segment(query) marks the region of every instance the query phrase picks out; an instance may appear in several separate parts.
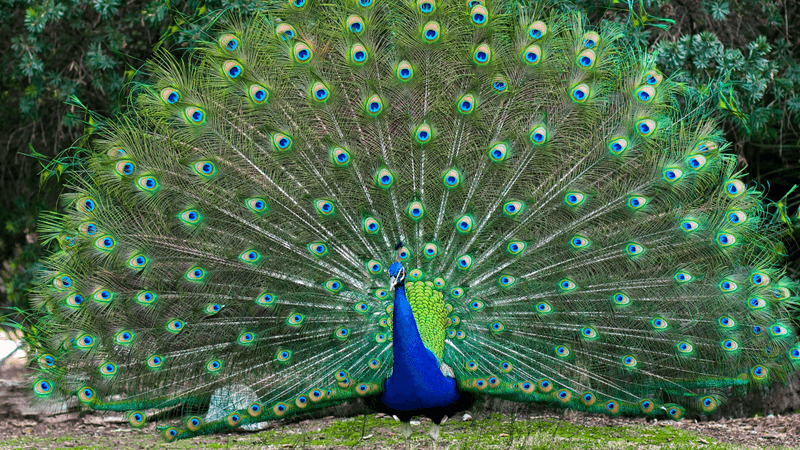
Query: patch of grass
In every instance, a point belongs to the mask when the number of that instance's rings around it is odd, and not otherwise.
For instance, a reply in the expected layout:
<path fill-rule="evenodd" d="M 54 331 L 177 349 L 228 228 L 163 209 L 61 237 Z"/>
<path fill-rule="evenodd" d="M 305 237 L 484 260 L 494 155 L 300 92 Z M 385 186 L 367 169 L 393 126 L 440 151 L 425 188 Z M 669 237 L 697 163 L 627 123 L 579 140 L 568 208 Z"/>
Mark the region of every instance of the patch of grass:
<path fill-rule="evenodd" d="M 318 420 L 290 423 L 277 428 L 250 434 L 234 433 L 206 436 L 165 444 L 154 433 L 138 430 L 119 429 L 112 432 L 102 431 L 103 436 L 93 436 L 97 429 L 77 429 L 74 435 L 53 438 L 33 435 L 0 441 L 0 449 L 63 449 L 104 450 L 165 448 L 174 449 L 229 449 L 240 448 L 263 449 L 391 449 L 404 447 L 398 423 L 391 418 L 369 415 L 331 421 Z M 612 450 L 637 448 L 646 449 L 675 449 L 742 450 L 750 447 L 736 444 L 719 444 L 708 438 L 702 438 L 692 432 L 670 426 L 658 426 L 639 424 L 620 426 L 584 426 L 560 420 L 519 420 L 498 414 L 493 414 L 482 420 L 450 421 L 443 425 L 437 445 L 437 450 L 468 450 L 487 449 L 520 450 L 589 449 Z M 411 427 L 414 432 L 411 438 L 412 448 L 419 450 L 433 448 L 433 441 L 428 435 L 429 421 Z M 785 447 L 773 447 L 780 450 Z"/>

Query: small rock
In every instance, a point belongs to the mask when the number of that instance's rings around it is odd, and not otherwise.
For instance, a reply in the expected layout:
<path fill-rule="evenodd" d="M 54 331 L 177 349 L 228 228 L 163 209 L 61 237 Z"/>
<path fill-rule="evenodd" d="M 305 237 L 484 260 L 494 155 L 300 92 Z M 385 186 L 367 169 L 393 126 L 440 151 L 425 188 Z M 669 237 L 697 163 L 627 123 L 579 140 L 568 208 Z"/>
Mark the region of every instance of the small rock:
<path fill-rule="evenodd" d="M 462 421 L 471 421 L 473 418 L 470 414 L 466 413 L 465 413 L 462 418 Z"/>
<path fill-rule="evenodd" d="M 374 434 L 371 434 L 364 436 L 360 439 L 364 440 L 368 439 L 374 436 L 372 435 Z"/>
<path fill-rule="evenodd" d="M 421 422 L 418 420 L 411 420 L 409 425 L 416 426 L 420 425 Z"/>

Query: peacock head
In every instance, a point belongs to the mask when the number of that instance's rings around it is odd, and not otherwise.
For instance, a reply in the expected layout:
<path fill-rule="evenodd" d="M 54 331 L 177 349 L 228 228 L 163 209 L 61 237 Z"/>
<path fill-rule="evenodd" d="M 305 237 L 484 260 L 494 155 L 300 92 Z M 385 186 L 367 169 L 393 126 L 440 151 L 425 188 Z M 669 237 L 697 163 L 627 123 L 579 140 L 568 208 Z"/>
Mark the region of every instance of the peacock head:
<path fill-rule="evenodd" d="M 394 262 L 389 268 L 388 271 L 390 278 L 390 290 L 394 290 L 397 286 L 403 286 L 406 276 L 405 270 L 402 264 L 398 262 Z"/>

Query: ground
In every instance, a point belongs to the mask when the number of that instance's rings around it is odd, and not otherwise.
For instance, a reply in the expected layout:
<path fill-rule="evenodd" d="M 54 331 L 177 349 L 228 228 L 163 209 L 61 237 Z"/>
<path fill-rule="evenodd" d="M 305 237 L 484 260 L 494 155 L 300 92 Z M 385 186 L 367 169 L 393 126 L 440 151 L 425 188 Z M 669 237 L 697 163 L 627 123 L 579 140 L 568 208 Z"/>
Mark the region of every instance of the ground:
<path fill-rule="evenodd" d="M 23 359 L 9 359 L 0 369 L 0 449 L 149 449 L 157 447 L 176 449 L 226 449 L 231 448 L 264 449 L 353 449 L 368 450 L 404 448 L 398 423 L 391 417 L 375 413 L 348 418 L 331 416 L 306 420 L 288 420 L 273 422 L 260 432 L 234 431 L 164 444 L 152 423 L 142 429 L 131 429 L 123 416 L 90 412 L 53 414 L 38 412 L 28 405 L 28 384 Z M 680 422 L 611 417 L 553 410 L 539 410 L 534 413 L 527 410 L 501 414 L 478 411 L 452 418 L 443 424 L 437 450 L 478 449 L 694 449 L 735 450 L 753 448 L 800 448 L 800 413 L 763 417 L 709 421 L 684 420 Z M 430 421 L 412 421 L 413 435 L 411 439 L 412 449 L 434 449 L 433 443 L 427 434 Z M 332 411 L 338 415 L 348 412 L 341 409 Z"/>

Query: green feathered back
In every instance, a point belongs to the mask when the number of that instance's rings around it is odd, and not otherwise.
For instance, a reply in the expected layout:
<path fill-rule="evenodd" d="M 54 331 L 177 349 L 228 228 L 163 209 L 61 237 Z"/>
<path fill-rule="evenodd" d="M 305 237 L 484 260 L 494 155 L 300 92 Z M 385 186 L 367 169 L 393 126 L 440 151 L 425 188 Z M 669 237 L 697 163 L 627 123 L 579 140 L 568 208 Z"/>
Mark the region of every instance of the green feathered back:
<path fill-rule="evenodd" d="M 428 281 L 444 295 L 445 326 L 436 307 L 415 309 L 418 325 L 433 342 L 465 391 L 596 412 L 682 417 L 686 410 L 711 412 L 724 400 L 724 388 L 784 378 L 800 358 L 800 347 L 785 308 L 795 301 L 796 284 L 783 276 L 778 230 L 763 210 L 760 193 L 741 182 L 713 117 L 710 99 L 695 98 L 653 66 L 653 57 L 631 47 L 617 24 L 590 27 L 583 16 L 516 1 L 357 0 L 322 3 L 294 0 L 249 18 L 227 17 L 196 51 L 180 62 L 164 53 L 146 67 L 153 79 L 136 90 L 129 113 L 106 123 L 93 143 L 86 172 L 63 197 L 64 214 L 52 214 L 42 231 L 63 248 L 48 259 L 36 295 L 44 318 L 37 326 L 35 393 L 45 399 L 72 397 L 92 408 L 127 411 L 134 427 L 160 409 L 179 405 L 185 413 L 181 423 L 164 431 L 168 440 L 291 415 L 363 396 L 379 395 L 392 368 L 391 294 L 385 270 L 395 258 L 406 266 L 409 281 Z M 208 423 L 193 410 L 208 403 L 214 391 L 236 385 L 250 389 L 259 401 Z"/>

